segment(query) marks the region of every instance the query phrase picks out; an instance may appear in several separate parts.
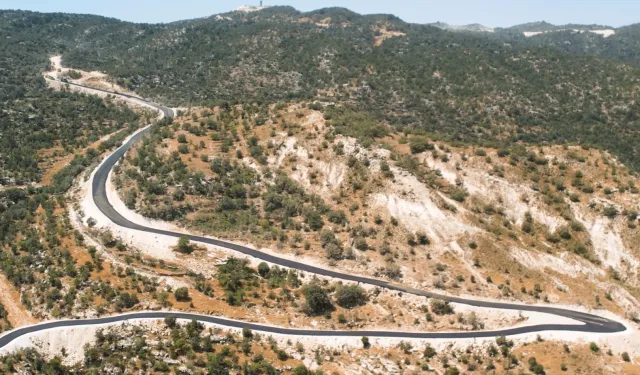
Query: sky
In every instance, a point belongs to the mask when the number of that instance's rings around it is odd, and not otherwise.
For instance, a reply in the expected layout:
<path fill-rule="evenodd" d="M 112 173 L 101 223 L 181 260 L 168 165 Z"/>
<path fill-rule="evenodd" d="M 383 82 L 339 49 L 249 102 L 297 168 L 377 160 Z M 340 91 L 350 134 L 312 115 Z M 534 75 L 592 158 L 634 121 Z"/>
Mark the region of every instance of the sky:
<path fill-rule="evenodd" d="M 361 14 L 384 13 L 393 14 L 408 22 L 417 23 L 428 23 L 440 21 L 456 25 L 474 23 L 495 27 L 505 27 L 523 23 L 543 20 L 555 24 L 577 23 L 584 24 L 599 24 L 617 27 L 640 22 L 640 1 L 636 0 L 431 0 L 322 0 L 264 0 L 264 5 L 290 5 L 301 11 L 308 11 L 325 7 L 338 6 L 347 8 Z M 0 0 L 0 9 L 18 9 L 48 12 L 88 13 L 112 17 L 128 21 L 153 23 L 174 21 L 208 16 L 214 14 L 228 12 L 242 5 L 257 5 L 259 0 L 102 0 Z"/>

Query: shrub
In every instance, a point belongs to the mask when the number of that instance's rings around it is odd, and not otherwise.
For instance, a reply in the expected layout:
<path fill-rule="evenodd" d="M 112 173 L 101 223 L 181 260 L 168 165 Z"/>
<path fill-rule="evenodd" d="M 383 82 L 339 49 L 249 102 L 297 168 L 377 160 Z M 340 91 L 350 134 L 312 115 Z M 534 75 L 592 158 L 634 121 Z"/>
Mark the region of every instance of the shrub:
<path fill-rule="evenodd" d="M 318 212 L 314 211 L 309 211 L 305 217 L 305 219 L 310 228 L 315 231 L 321 230 L 324 224 L 324 223 L 321 216 Z"/>
<path fill-rule="evenodd" d="M 351 308 L 362 305 L 366 304 L 368 299 L 366 293 L 364 289 L 354 284 L 350 285 L 340 286 L 337 289 L 335 295 L 336 303 L 340 306 L 344 308 Z"/>
<path fill-rule="evenodd" d="M 539 364 L 534 356 L 529 359 L 529 370 L 533 372 L 534 374 L 539 375 L 544 375 L 545 373 L 543 365 Z"/>
<path fill-rule="evenodd" d="M 616 207 L 612 206 L 609 206 L 604 209 L 603 214 L 610 219 L 614 219 L 618 214 L 619 213 Z"/>
<path fill-rule="evenodd" d="M 591 342 L 590 345 L 590 350 L 595 353 L 595 352 L 599 352 L 600 348 L 598 346 L 595 342 Z"/>
<path fill-rule="evenodd" d="M 190 242 L 189 238 L 185 236 L 181 236 L 178 240 L 176 247 L 176 251 L 181 252 L 179 253 L 189 254 L 193 252 L 194 250 L 193 246 L 190 243 Z"/>
<path fill-rule="evenodd" d="M 449 194 L 451 198 L 459 202 L 464 202 L 466 198 L 467 198 L 469 194 L 465 188 L 457 188 L 452 190 L 451 190 L 450 194 Z"/>
<path fill-rule="evenodd" d="M 247 327 L 243 327 L 242 332 L 243 337 L 246 338 L 252 338 L 253 336 L 253 332 Z"/>
<path fill-rule="evenodd" d="M 270 269 L 269 265 L 265 262 L 261 262 L 258 267 L 258 272 L 262 278 L 267 278 L 269 277 Z"/>
<path fill-rule="evenodd" d="M 342 210 L 338 210 L 336 211 L 331 211 L 328 215 L 328 221 L 337 224 L 341 225 L 345 224 L 347 220 L 346 218 L 346 214 Z"/>
<path fill-rule="evenodd" d="M 164 320 L 165 324 L 167 327 L 172 329 L 176 326 L 177 320 L 174 316 L 166 316 Z"/>
<path fill-rule="evenodd" d="M 126 308 L 130 308 L 136 305 L 139 301 L 138 296 L 134 293 L 121 293 L 119 297 L 120 303 Z"/>
<path fill-rule="evenodd" d="M 324 230 L 320 232 L 320 240 L 321 244 L 323 247 L 330 243 L 337 243 L 337 240 L 333 231 L 329 230 Z"/>
<path fill-rule="evenodd" d="M 110 230 L 105 230 L 100 236 L 102 242 L 105 246 L 110 247 L 114 246 L 116 242 L 114 237 Z"/>
<path fill-rule="evenodd" d="M 173 192 L 172 197 L 175 201 L 183 201 L 185 198 L 185 194 L 183 190 L 178 188 Z"/>
<path fill-rule="evenodd" d="M 130 189 L 125 192 L 124 197 L 124 202 L 127 208 L 132 209 L 134 209 L 136 205 L 137 197 L 137 193 L 135 189 Z"/>
<path fill-rule="evenodd" d="M 301 364 L 293 369 L 292 374 L 293 375 L 311 375 L 312 373 L 307 369 L 305 365 Z"/>
<path fill-rule="evenodd" d="M 623 352 L 621 355 L 622 359 L 626 362 L 630 362 L 630 357 L 628 353 L 627 352 Z"/>
<path fill-rule="evenodd" d="M 283 361 L 285 361 L 290 358 L 289 357 L 285 350 L 280 349 L 275 350 L 278 360 Z"/>
<path fill-rule="evenodd" d="M 363 346 L 363 348 L 367 349 L 371 347 L 370 341 L 368 337 L 367 336 L 363 336 L 361 339 Z"/>
<path fill-rule="evenodd" d="M 402 272 L 400 268 L 397 264 L 391 263 L 387 263 L 384 269 L 384 274 L 389 278 L 395 280 L 402 278 Z"/>
<path fill-rule="evenodd" d="M 429 143 L 427 139 L 423 137 L 412 137 L 409 143 L 410 149 L 412 154 L 415 154 L 423 152 L 427 150 L 433 150 L 434 146 L 433 145 Z"/>
<path fill-rule="evenodd" d="M 430 241 L 425 233 L 421 231 L 416 232 L 416 236 L 418 243 L 422 245 L 426 245 L 430 244 Z"/>
<path fill-rule="evenodd" d="M 94 227 L 97 223 L 96 219 L 89 217 L 87 220 L 87 226 L 91 228 Z"/>
<path fill-rule="evenodd" d="M 329 259 L 338 260 L 343 259 L 344 255 L 343 250 L 340 246 L 335 243 L 330 243 L 325 246 L 325 252 L 326 254 Z"/>
<path fill-rule="evenodd" d="M 451 314 L 455 313 L 453 307 L 448 303 L 450 302 L 439 299 L 432 299 L 430 303 L 431 311 L 437 315 L 442 315 Z"/>
<path fill-rule="evenodd" d="M 427 344 L 423 352 L 425 358 L 431 359 L 432 358 L 437 355 L 437 353 L 435 349 L 429 344 Z"/>
<path fill-rule="evenodd" d="M 191 300 L 190 299 L 188 289 L 185 287 L 181 287 L 179 288 L 178 288 L 174 291 L 174 295 L 177 301 L 181 301 L 182 302 Z"/>
<path fill-rule="evenodd" d="M 359 250 L 361 250 L 363 251 L 368 249 L 368 245 L 365 238 L 361 236 L 359 236 L 355 238 L 354 243 L 354 247 Z"/>
<path fill-rule="evenodd" d="M 568 368 L 566 364 L 565 363 L 561 363 L 560 368 L 562 372 L 563 370 L 563 372 L 568 370 Z"/>

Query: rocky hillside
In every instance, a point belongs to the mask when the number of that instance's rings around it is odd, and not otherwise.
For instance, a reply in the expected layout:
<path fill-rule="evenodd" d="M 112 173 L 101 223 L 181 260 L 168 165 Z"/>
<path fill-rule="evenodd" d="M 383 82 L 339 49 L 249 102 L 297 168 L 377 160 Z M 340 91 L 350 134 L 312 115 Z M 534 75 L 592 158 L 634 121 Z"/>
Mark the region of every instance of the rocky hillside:
<path fill-rule="evenodd" d="M 283 105 L 198 109 L 184 112 L 174 125 L 157 130 L 154 136 L 129 157 L 116 180 L 126 205 L 151 218 L 170 220 L 208 234 L 253 244 L 352 272 L 384 277 L 424 288 L 531 302 L 538 300 L 607 309 L 638 320 L 638 245 L 638 180 L 610 154 L 589 148 L 556 146 L 528 148 L 522 145 L 499 149 L 455 146 L 423 136 L 407 136 L 345 106 Z"/>

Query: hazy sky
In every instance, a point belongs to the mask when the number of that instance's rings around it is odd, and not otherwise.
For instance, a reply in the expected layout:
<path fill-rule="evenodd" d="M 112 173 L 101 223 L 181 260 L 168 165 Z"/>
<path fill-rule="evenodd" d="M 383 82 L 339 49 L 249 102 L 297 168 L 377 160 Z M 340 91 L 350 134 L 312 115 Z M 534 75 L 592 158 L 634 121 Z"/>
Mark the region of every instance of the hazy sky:
<path fill-rule="evenodd" d="M 526 22 L 544 20 L 555 24 L 576 23 L 590 24 L 594 23 L 608 25 L 616 27 L 640 22 L 640 1 L 636 0 L 460 0 L 392 0 L 385 1 L 375 0 L 283 0 L 277 1 L 265 0 L 264 5 L 290 5 L 302 11 L 307 11 L 324 7 L 337 6 L 345 7 L 362 14 L 379 13 L 392 13 L 408 22 L 427 23 L 439 21 L 455 24 L 479 23 L 489 26 L 503 27 Z M 88 0 L 0 0 L 0 9 L 21 9 L 45 12 L 65 12 L 97 14 L 134 22 L 169 22 L 184 19 L 202 17 L 229 11 L 246 4 L 258 4 L 259 0 L 252 1 L 240 0 Z"/>

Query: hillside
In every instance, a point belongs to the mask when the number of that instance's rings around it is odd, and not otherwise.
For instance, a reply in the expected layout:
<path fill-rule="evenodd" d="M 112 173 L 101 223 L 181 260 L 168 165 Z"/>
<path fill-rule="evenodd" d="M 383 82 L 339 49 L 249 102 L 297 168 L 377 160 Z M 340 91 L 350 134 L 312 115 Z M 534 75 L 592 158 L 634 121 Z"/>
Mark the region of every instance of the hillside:
<path fill-rule="evenodd" d="M 86 21 L 81 28 L 71 30 L 71 26 L 61 22 L 74 16 L 42 15 L 33 23 L 21 12 L 0 11 L 0 61 L 0 131 L 0 186 L 28 184 L 41 181 L 44 172 L 58 165 L 64 166 L 73 158 L 73 154 L 87 147 L 104 136 L 124 127 L 124 123 L 137 122 L 139 115 L 117 102 L 105 102 L 98 98 L 65 91 L 48 90 L 41 73 L 49 68 L 49 53 L 60 48 L 52 39 L 65 37 L 89 26 L 96 17 L 78 17 Z"/>
<path fill-rule="evenodd" d="M 594 26 L 576 25 L 555 26 L 538 31 L 534 28 L 517 29 L 517 33 L 511 28 L 499 30 L 498 36 L 521 41 L 523 35 L 529 45 L 550 47 L 571 54 L 593 56 L 634 65 L 640 64 L 640 43 L 638 37 L 640 33 L 640 23 L 617 28 Z"/>
<path fill-rule="evenodd" d="M 561 372 L 567 374 L 599 374 L 603 367 L 610 373 L 634 374 L 639 367 L 629 362 L 629 353 L 614 356 L 605 354 L 606 348 L 596 347 L 597 351 L 585 344 L 566 345 L 550 342 L 537 342 L 525 347 L 514 347 L 514 341 L 501 337 L 495 338 L 487 351 L 474 344 L 463 347 L 440 347 L 406 340 L 397 345 L 379 347 L 373 339 L 364 338 L 348 346 L 315 345 L 304 338 L 293 341 L 264 336 L 250 330 L 239 332 L 221 329 L 213 325 L 167 319 L 163 322 L 150 321 L 136 325 L 128 324 L 103 330 L 87 329 L 73 332 L 73 338 L 85 344 L 86 359 L 80 364 L 73 361 L 84 356 L 79 349 L 71 347 L 64 354 L 50 358 L 32 349 L 24 349 L 0 358 L 0 371 L 8 373 L 33 374 L 76 374 L 89 375 L 123 373 L 156 374 L 161 373 L 228 374 L 240 373 L 252 375 L 269 374 L 302 375 L 347 374 L 378 374 L 384 371 L 391 374 L 435 372 L 450 375 L 465 373 L 528 373 L 527 370 L 540 374 Z"/>
<path fill-rule="evenodd" d="M 94 18 L 90 27 L 86 20 L 69 19 L 70 26 L 59 32 L 53 27 L 63 15 L 20 14 L 22 22 L 34 24 L 48 22 L 51 32 L 45 37 L 63 49 L 63 63 L 80 69 L 105 71 L 118 83 L 142 95 L 170 105 L 208 105 L 220 103 L 270 102 L 295 98 L 347 101 L 395 126 L 414 132 L 428 132 L 452 141 L 498 146 L 519 140 L 534 143 L 578 143 L 606 148 L 634 168 L 638 168 L 638 138 L 635 96 L 638 84 L 638 69 L 608 60 L 566 54 L 547 48 L 531 48 L 530 43 L 505 43 L 476 34 L 447 32 L 433 27 L 405 23 L 392 16 L 362 16 L 337 7 L 303 14 L 291 8 L 274 7 L 251 13 L 235 12 L 202 19 L 163 25 L 138 25 Z"/>
<path fill-rule="evenodd" d="M 0 10 L 0 134 L 0 333 L 46 320 L 72 319 L 79 325 L 37 330 L 1 346 L 0 373 L 234 373 L 259 374 L 439 373 L 632 373 L 638 371 L 640 308 L 640 102 L 640 68 L 632 61 L 634 25 L 605 37 L 600 25 L 553 25 L 542 22 L 492 30 L 477 24 L 464 26 L 407 24 L 393 15 L 361 15 L 339 7 L 302 13 L 290 7 L 265 7 L 164 24 L 138 24 L 90 15 Z M 77 319 L 151 312 L 199 314 L 201 321 L 133 320 L 98 326 Z M 589 329 L 549 330 L 547 324 L 576 324 L 578 314 L 590 316 Z M 130 149 L 100 164 L 123 140 L 139 136 Z M 131 94 L 174 108 L 162 110 L 159 117 Z M 294 330 L 340 330 L 344 335 L 300 334 Z M 512 337 L 485 337 L 481 331 L 501 329 Z M 627 328 L 604 331 L 602 320 Z M 626 53 L 611 41 L 630 44 Z M 96 92 L 91 86 L 124 94 Z M 401 337 L 378 333 L 401 332 Z"/>
<path fill-rule="evenodd" d="M 205 234 L 253 244 L 349 271 L 407 282 L 418 287 L 533 301 L 540 299 L 633 313 L 639 309 L 637 286 L 638 260 L 638 188 L 640 182 L 608 155 L 595 150 L 567 147 L 490 149 L 457 147 L 416 136 L 407 137 L 346 108 L 327 107 L 323 112 L 298 106 L 279 105 L 268 110 L 264 107 L 234 108 L 231 112 L 218 107 L 185 113 L 173 126 L 156 130 L 150 140 L 137 148 L 120 168 L 115 181 L 125 204 L 148 218 L 172 221 Z M 378 137 L 356 139 L 358 129 L 367 126 L 378 129 Z M 601 289 L 607 294 L 595 298 Z M 366 148 L 361 142 L 374 144 Z"/>

